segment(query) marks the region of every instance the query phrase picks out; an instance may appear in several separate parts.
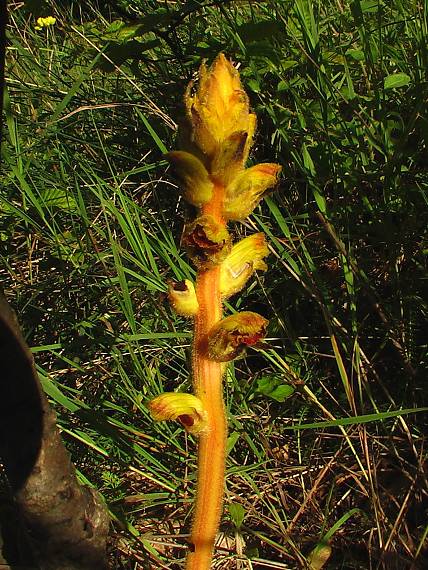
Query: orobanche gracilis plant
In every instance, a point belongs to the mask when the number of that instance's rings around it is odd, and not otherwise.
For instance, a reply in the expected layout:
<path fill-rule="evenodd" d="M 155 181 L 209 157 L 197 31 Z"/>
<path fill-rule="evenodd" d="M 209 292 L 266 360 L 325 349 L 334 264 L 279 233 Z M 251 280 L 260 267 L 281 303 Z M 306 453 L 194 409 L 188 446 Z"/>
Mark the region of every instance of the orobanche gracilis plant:
<path fill-rule="evenodd" d="M 223 317 L 222 301 L 241 290 L 255 270 L 265 270 L 268 251 L 264 233 L 255 233 L 234 244 L 227 228 L 227 221 L 243 221 L 252 212 L 268 189 L 276 184 L 280 168 L 278 164 L 264 163 L 245 169 L 256 126 L 256 116 L 250 112 L 248 97 L 242 87 L 238 72 L 221 53 L 209 69 L 204 64 L 200 67 L 198 85 L 189 84 L 185 96 L 186 120 L 179 134 L 181 150 L 170 152 L 166 157 L 172 165 L 185 200 L 193 206 L 196 215 L 184 228 L 182 243 L 198 271 L 195 285 L 188 280 L 169 284 L 169 300 L 176 313 L 194 318 L 194 335 L 192 357 L 192 371 L 194 394 L 166 393 L 157 397 L 148 404 L 154 420 L 174 419 L 181 422 L 187 431 L 198 436 L 198 477 L 194 517 L 186 568 L 190 570 L 205 570 L 210 568 L 215 538 L 219 525 L 224 489 L 225 463 L 225 448 L 227 432 L 222 382 L 227 363 L 242 354 L 247 346 L 255 346 L 264 336 L 268 321 L 257 313 L 246 311 Z"/>

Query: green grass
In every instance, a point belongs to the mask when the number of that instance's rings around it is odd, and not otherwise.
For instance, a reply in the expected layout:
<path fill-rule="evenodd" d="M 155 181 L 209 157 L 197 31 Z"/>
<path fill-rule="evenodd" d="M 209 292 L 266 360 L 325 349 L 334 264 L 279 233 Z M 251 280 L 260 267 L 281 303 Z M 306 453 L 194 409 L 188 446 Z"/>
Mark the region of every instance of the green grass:
<path fill-rule="evenodd" d="M 162 154 L 175 146 L 175 127 L 180 118 L 182 93 L 202 60 L 223 51 L 238 63 L 259 122 L 253 160 L 281 162 L 284 174 L 279 188 L 236 233 L 266 232 L 271 246 L 269 269 L 232 303 L 238 309 L 257 310 L 270 319 L 268 347 L 233 363 L 224 385 L 230 424 L 225 509 L 215 562 L 217 568 L 300 568 L 316 546 L 328 541 L 333 549 L 325 568 L 424 568 L 427 562 L 425 446 L 427 339 L 427 158 L 427 2 L 273 0 L 266 2 L 136 2 L 82 3 L 70 1 L 45 4 L 41 14 L 58 18 L 54 27 L 35 31 L 36 12 L 18 4 L 10 7 L 0 223 L 1 278 L 8 298 L 17 311 L 48 396 L 56 407 L 59 425 L 82 480 L 100 489 L 114 515 L 111 554 L 112 568 L 181 568 L 185 555 L 195 477 L 195 444 L 175 423 L 152 423 L 144 402 L 164 390 L 187 390 L 191 324 L 171 312 L 165 300 L 167 279 L 193 278 L 194 271 L 179 246 L 184 212 Z M 277 390 L 284 384 L 294 387 L 291 395 Z"/>

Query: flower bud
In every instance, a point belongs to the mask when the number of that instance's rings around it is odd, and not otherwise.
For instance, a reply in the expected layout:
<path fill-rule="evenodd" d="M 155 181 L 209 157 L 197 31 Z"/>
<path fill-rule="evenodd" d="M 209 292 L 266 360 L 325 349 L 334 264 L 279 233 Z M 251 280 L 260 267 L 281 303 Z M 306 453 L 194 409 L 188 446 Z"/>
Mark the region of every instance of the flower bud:
<path fill-rule="evenodd" d="M 194 221 L 186 226 L 182 238 L 182 242 L 188 253 L 197 267 L 202 269 L 206 269 L 220 263 L 227 255 L 230 250 L 230 246 L 231 242 L 229 234 L 225 226 L 219 223 L 211 215 L 204 215 L 199 217 Z"/>
<path fill-rule="evenodd" d="M 180 189 L 186 201 L 195 206 L 200 206 L 206 203 L 211 199 L 213 190 L 213 184 L 210 179 L 207 171 L 203 163 L 195 156 L 189 152 L 181 151 L 174 151 L 166 154 L 165 158 L 172 164 L 174 172 L 180 184 Z"/>
<path fill-rule="evenodd" d="M 231 251 L 221 264 L 220 275 L 220 286 L 221 294 L 226 298 L 236 293 L 243 288 L 250 276 L 257 270 L 265 271 L 267 268 L 266 264 L 263 260 L 269 253 L 264 233 L 256 233 L 241 240 L 232 247 Z"/>
<path fill-rule="evenodd" d="M 197 147 L 211 165 L 211 172 L 218 181 L 224 184 L 229 182 L 238 170 L 242 169 L 247 159 L 252 142 L 256 123 L 255 115 L 250 113 L 248 96 L 243 89 L 240 81 L 239 73 L 221 52 L 215 60 L 209 69 L 202 63 L 199 72 L 199 79 L 196 89 L 190 83 L 185 96 L 185 104 L 187 112 L 187 125 L 182 131 L 186 139 L 185 148 Z"/>
<path fill-rule="evenodd" d="M 194 286 L 192 282 L 186 279 L 186 280 L 178 282 L 169 282 L 168 298 L 172 307 L 177 314 L 190 317 L 196 315 L 199 309 L 199 306 Z"/>
<path fill-rule="evenodd" d="M 264 338 L 268 321 L 258 314 L 250 311 L 246 311 L 232 315 L 221 320 L 211 329 L 208 335 L 208 357 L 214 361 L 223 362 L 231 361 L 238 356 L 249 346 L 254 346 L 263 338 Z"/>
<path fill-rule="evenodd" d="M 190 434 L 198 434 L 207 429 L 207 413 L 204 408 L 200 399 L 191 394 L 183 393 L 168 392 L 160 395 L 149 402 L 148 407 L 152 416 L 155 421 L 172 420 L 178 420 Z"/>
<path fill-rule="evenodd" d="M 279 173 L 281 170 L 281 165 L 270 163 L 264 163 L 252 167 L 237 175 L 227 187 L 225 192 L 224 217 L 228 220 L 240 221 L 248 217 L 266 193 L 266 191 L 277 183 Z"/>

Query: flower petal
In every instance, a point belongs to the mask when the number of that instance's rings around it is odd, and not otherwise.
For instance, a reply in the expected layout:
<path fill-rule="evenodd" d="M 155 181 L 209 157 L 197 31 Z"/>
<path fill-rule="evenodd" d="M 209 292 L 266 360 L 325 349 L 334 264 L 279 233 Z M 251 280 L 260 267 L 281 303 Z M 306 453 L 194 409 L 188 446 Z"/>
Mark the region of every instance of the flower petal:
<path fill-rule="evenodd" d="M 241 240 L 232 247 L 231 251 L 221 264 L 220 275 L 220 288 L 222 295 L 226 298 L 236 293 L 243 288 L 250 276 L 257 270 L 265 270 L 268 268 L 263 260 L 269 253 L 264 233 L 256 233 Z"/>
<path fill-rule="evenodd" d="M 281 170 L 281 165 L 270 163 L 263 163 L 252 167 L 237 175 L 226 188 L 224 210 L 223 212 L 226 219 L 238 221 L 244 219 L 249 216 L 262 198 L 266 191 L 277 183 L 279 173 Z"/>
<path fill-rule="evenodd" d="M 244 164 L 244 157 L 248 136 L 247 131 L 240 131 L 234 133 L 226 139 L 216 153 L 211 163 L 211 172 L 212 176 L 215 180 L 223 185 L 227 185 L 239 172 L 243 170 Z"/>
<path fill-rule="evenodd" d="M 166 154 L 165 157 L 172 165 L 175 173 L 181 185 L 181 190 L 186 201 L 196 206 L 206 203 L 211 199 L 214 186 L 210 179 L 207 171 L 203 163 L 194 155 L 188 152 L 182 151 L 174 151 Z"/>
<path fill-rule="evenodd" d="M 226 362 L 232 360 L 238 356 L 249 346 L 254 346 L 263 338 L 264 338 L 268 321 L 257 313 L 247 311 L 232 315 L 223 319 L 212 328 L 208 335 L 208 355 L 210 359 L 219 362 Z"/>
<path fill-rule="evenodd" d="M 149 402 L 148 407 L 152 416 L 155 421 L 170 420 L 179 420 L 189 433 L 198 434 L 207 429 L 207 414 L 200 399 L 191 394 L 181 393 L 169 392 L 160 395 Z"/>

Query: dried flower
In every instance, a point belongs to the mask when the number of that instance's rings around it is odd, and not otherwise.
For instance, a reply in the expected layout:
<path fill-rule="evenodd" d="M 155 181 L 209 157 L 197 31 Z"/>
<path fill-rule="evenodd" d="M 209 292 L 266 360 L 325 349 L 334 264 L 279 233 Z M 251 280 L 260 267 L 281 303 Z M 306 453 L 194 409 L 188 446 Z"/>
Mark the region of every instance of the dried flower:
<path fill-rule="evenodd" d="M 204 215 L 199 217 L 191 223 L 187 225 L 183 233 L 182 242 L 189 255 L 197 266 L 205 269 L 221 262 L 227 255 L 230 250 L 230 236 L 224 224 L 219 223 L 211 215 Z"/>

